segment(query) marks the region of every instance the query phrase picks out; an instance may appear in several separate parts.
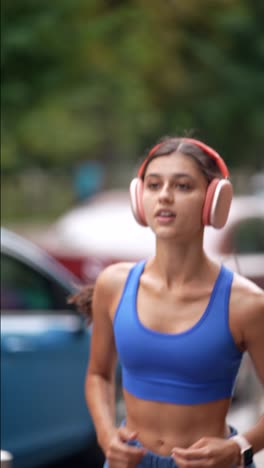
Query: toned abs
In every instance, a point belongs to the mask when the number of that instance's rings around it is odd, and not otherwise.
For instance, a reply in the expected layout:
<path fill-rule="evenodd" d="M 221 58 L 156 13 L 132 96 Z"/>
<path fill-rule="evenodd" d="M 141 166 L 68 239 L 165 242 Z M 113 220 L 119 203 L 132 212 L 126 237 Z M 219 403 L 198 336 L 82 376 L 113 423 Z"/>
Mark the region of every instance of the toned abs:
<path fill-rule="evenodd" d="M 172 448 L 176 446 L 187 448 L 201 438 L 206 436 L 226 438 L 229 434 L 229 429 L 226 425 L 225 420 L 230 403 L 228 399 L 197 405 L 179 405 L 141 400 L 135 397 L 124 390 L 124 395 L 126 406 L 126 425 L 130 430 L 138 433 L 137 439 L 141 442 L 144 447 L 160 455 L 169 456 Z"/>

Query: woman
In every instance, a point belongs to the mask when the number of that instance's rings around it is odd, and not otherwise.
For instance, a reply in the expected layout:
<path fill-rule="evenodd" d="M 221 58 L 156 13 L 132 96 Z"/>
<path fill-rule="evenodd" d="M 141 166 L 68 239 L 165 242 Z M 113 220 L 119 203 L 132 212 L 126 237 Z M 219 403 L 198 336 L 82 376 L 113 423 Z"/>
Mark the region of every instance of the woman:
<path fill-rule="evenodd" d="M 225 163 L 213 149 L 196 140 L 184 138 L 166 138 L 152 149 L 139 169 L 138 177 L 131 182 L 131 199 L 133 212 L 138 222 L 151 228 L 156 238 L 156 252 L 153 258 L 136 264 L 120 263 L 109 266 L 98 277 L 93 294 L 93 327 L 91 352 L 86 381 L 87 402 L 94 421 L 99 442 L 106 456 L 105 467 L 113 468 L 140 467 L 202 467 L 229 468 L 233 466 L 254 466 L 252 454 L 264 448 L 264 418 L 242 436 L 226 424 L 226 417 L 230 404 L 234 384 L 243 352 L 248 350 L 260 378 L 264 384 L 264 296 L 263 291 L 250 281 L 228 270 L 208 257 L 203 250 L 204 226 L 210 224 L 218 228 L 225 224 L 232 196 L 232 188 Z M 121 427 L 115 427 L 114 380 L 117 354 L 122 366 L 123 388 L 126 411 L 126 419 Z M 84 290 L 74 301 L 78 304 L 90 301 Z"/>

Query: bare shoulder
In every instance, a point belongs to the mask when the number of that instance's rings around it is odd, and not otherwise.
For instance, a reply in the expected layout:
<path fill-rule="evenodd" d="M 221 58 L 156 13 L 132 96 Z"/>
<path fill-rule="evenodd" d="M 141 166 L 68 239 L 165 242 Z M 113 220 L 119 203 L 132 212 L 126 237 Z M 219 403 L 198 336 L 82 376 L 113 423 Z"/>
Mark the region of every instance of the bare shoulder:
<path fill-rule="evenodd" d="M 129 272 L 134 265 L 134 263 L 126 262 L 115 263 L 110 265 L 103 270 L 98 276 L 96 283 L 96 287 L 103 288 L 107 291 L 114 291 L 120 287 L 124 286 L 126 280 Z"/>
<path fill-rule="evenodd" d="M 264 297 L 264 290 L 248 279 L 236 273 L 234 273 L 234 279 L 232 289 L 232 295 L 233 295 L 238 298 L 245 300 L 247 299 L 255 301 L 254 300 L 262 302 Z"/>
<path fill-rule="evenodd" d="M 98 275 L 95 286 L 94 295 L 94 308 L 97 308 L 98 304 L 100 304 L 100 308 L 102 307 L 106 308 L 111 315 L 117 304 L 122 293 L 127 278 L 130 270 L 136 264 L 128 262 L 120 262 L 108 266 Z"/>
<path fill-rule="evenodd" d="M 259 287 L 254 283 L 248 279 L 236 273 L 235 273 L 232 287 L 231 300 L 231 306 L 235 313 L 239 315 L 242 321 L 246 324 L 253 319 L 256 319 L 256 323 L 264 323 L 264 290 Z"/>

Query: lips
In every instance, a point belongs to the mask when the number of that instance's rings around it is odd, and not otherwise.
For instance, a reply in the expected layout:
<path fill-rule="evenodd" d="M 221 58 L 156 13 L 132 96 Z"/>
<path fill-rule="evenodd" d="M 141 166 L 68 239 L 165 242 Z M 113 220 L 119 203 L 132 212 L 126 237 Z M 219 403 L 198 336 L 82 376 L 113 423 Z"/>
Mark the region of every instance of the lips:
<path fill-rule="evenodd" d="M 156 217 L 163 218 L 173 218 L 177 215 L 171 210 L 165 209 L 159 209 L 156 213 Z"/>

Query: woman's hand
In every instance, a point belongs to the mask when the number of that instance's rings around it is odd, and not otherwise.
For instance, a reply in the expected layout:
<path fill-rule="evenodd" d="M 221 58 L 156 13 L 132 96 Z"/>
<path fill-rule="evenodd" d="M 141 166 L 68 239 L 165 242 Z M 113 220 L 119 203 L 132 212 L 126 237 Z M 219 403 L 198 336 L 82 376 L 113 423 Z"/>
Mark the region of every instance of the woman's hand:
<path fill-rule="evenodd" d="M 204 468 L 208 467 L 217 468 L 230 468 L 231 465 L 239 465 L 240 461 L 240 449 L 237 443 L 230 438 L 226 440 L 212 437 L 203 437 L 187 449 L 175 447 L 172 450 L 172 456 L 180 468 Z"/>
<path fill-rule="evenodd" d="M 135 468 L 140 461 L 146 453 L 146 449 L 139 447 L 131 446 L 126 443 L 133 440 L 137 438 L 137 433 L 129 431 L 126 427 L 119 427 L 111 438 L 107 449 L 105 454 L 108 462 L 109 468 Z"/>

